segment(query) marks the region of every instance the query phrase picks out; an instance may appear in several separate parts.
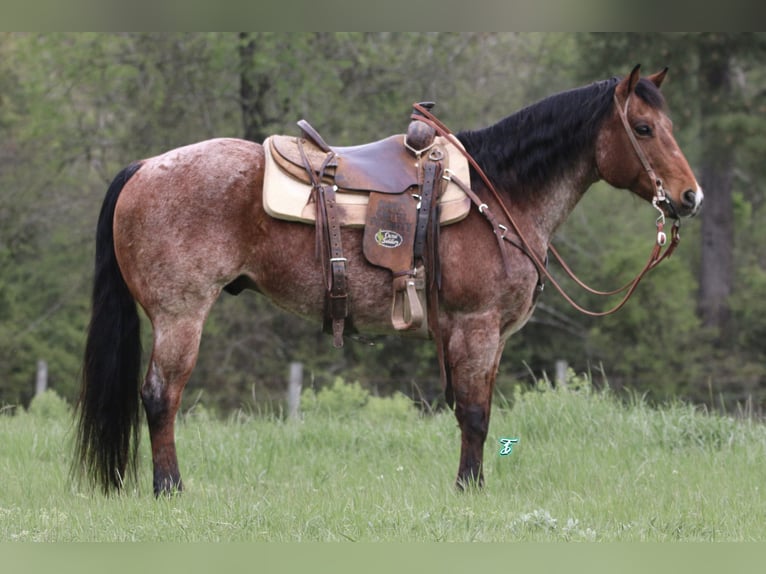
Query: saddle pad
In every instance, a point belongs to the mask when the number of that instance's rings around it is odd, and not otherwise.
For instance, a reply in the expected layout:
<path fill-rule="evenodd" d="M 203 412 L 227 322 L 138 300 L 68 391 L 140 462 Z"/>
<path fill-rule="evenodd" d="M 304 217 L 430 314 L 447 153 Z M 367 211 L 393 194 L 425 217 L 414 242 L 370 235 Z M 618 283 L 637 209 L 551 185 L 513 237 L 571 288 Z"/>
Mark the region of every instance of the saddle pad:
<path fill-rule="evenodd" d="M 315 223 L 315 207 L 311 200 L 311 186 L 286 173 L 281 169 L 272 156 L 269 137 L 263 144 L 265 156 L 265 168 L 263 188 L 263 201 L 265 211 L 274 218 L 311 224 Z M 351 192 L 340 188 L 335 196 L 342 226 L 363 227 L 365 223 L 369 194 L 362 192 Z M 471 201 L 455 183 L 449 183 L 440 198 L 440 224 L 445 225 L 459 221 L 467 215 L 470 209 Z M 461 152 L 443 138 L 436 137 L 437 144 L 442 146 L 448 153 L 448 165 L 451 172 L 464 182 L 470 182 L 470 176 L 468 162 Z"/>

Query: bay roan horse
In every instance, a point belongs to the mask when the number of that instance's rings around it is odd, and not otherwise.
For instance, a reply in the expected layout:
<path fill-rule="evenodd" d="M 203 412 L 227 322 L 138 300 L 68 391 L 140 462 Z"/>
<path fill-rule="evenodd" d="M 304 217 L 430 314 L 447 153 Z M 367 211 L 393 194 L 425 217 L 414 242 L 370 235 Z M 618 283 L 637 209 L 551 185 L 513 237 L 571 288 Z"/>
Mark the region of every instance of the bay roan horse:
<path fill-rule="evenodd" d="M 131 164 L 116 177 L 107 192 L 97 225 L 93 310 L 85 352 L 74 472 L 83 472 L 106 492 L 121 488 L 127 473 L 134 474 L 141 397 L 150 433 L 155 494 L 182 489 L 173 427 L 184 387 L 195 365 L 204 321 L 222 290 L 256 289 L 280 307 L 310 319 L 321 322 L 326 288 L 322 265 L 315 256 L 315 230 L 311 225 L 274 219 L 265 213 L 261 200 L 264 172 L 264 148 L 259 144 L 236 139 L 212 139 Z M 529 255 L 507 243 L 505 247 L 512 272 L 507 272 L 495 232 L 483 213 L 489 209 L 502 224 L 510 213 L 525 240 L 525 248 L 543 259 L 551 237 L 590 186 L 599 179 L 651 201 L 656 198 L 658 178 L 667 199 L 658 205 L 673 219 L 696 214 L 704 195 L 675 140 L 660 87 L 666 70 L 640 79 L 638 66 L 629 74 L 553 95 L 486 128 L 456 134 L 498 192 L 494 196 L 472 166 L 470 187 L 486 206 L 481 211 L 474 206 L 462 221 L 442 228 L 439 238 L 441 280 L 436 317 L 430 317 L 439 330 L 438 348 L 446 394 L 459 424 L 462 438 L 457 485 L 482 484 L 482 462 L 496 372 L 506 339 L 525 324 L 533 311 L 540 271 Z M 390 318 L 392 287 L 390 271 L 368 264 L 362 255 L 362 230 L 344 227 L 341 236 L 347 260 L 349 313 L 360 332 L 392 333 Z M 141 385 L 138 302 L 153 326 L 153 346 L 147 372 Z"/>

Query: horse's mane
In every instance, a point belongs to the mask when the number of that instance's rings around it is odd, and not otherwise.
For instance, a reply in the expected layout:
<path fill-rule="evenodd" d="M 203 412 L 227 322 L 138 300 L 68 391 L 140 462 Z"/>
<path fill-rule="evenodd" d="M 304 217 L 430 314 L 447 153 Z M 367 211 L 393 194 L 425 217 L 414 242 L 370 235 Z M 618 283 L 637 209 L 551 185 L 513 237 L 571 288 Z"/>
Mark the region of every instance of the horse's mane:
<path fill-rule="evenodd" d="M 619 79 L 612 78 L 550 96 L 517 112 L 486 128 L 458 133 L 457 137 L 485 172 L 494 185 L 520 199 L 542 186 L 546 182 L 558 177 L 586 151 L 593 149 L 598 131 L 603 120 L 612 108 L 614 91 Z M 640 79 L 635 94 L 653 108 L 664 109 L 665 101 L 660 91 L 648 80 Z"/>

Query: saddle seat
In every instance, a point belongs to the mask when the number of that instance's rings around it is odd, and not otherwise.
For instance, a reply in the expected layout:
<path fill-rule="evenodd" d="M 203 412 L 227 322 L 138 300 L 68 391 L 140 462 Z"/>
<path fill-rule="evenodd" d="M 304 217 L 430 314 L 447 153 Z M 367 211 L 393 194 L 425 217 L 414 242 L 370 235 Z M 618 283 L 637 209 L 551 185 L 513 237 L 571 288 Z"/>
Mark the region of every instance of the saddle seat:
<path fill-rule="evenodd" d="M 377 191 L 381 193 L 396 194 L 401 193 L 410 187 L 418 185 L 418 173 L 414 159 L 403 145 L 403 136 L 394 135 L 381 140 L 366 144 L 346 147 L 327 147 L 336 154 L 326 168 L 323 176 L 327 182 L 334 181 L 339 188 L 350 191 L 363 192 Z M 272 152 L 275 152 L 277 161 L 292 174 L 308 184 L 310 183 L 299 147 L 299 139 L 283 136 L 272 136 Z M 304 151 L 313 167 L 317 170 L 322 164 L 327 151 L 307 140 L 303 140 Z"/>

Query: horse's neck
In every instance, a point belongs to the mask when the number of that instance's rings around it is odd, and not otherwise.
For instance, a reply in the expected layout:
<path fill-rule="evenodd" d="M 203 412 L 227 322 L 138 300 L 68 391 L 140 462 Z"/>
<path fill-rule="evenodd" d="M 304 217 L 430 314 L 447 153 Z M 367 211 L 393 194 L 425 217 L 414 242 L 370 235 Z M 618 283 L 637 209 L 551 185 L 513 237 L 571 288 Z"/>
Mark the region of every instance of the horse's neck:
<path fill-rule="evenodd" d="M 599 179 L 595 155 L 595 141 L 588 140 L 589 133 L 548 130 L 542 129 L 539 134 L 529 130 L 529 117 L 535 115 L 528 111 L 524 114 L 510 116 L 488 128 L 459 134 L 461 141 L 497 187 L 508 209 L 518 216 L 520 224 L 542 249 L 547 248 L 550 238 L 570 214 L 589 186 Z M 481 185 L 477 174 L 473 174 L 472 183 Z M 547 119 L 555 126 L 567 122 Z M 549 145 L 555 136 L 557 145 Z M 519 145 L 507 144 L 519 141 Z"/>
<path fill-rule="evenodd" d="M 528 200 L 517 209 L 521 217 L 526 220 L 530 233 L 534 233 L 538 241 L 542 243 L 541 247 L 547 248 L 551 238 L 558 228 L 569 216 L 587 190 L 598 178 L 594 163 L 591 157 L 585 156 L 573 164 L 567 172 L 556 178 L 543 183 L 532 193 L 527 194 Z"/>

